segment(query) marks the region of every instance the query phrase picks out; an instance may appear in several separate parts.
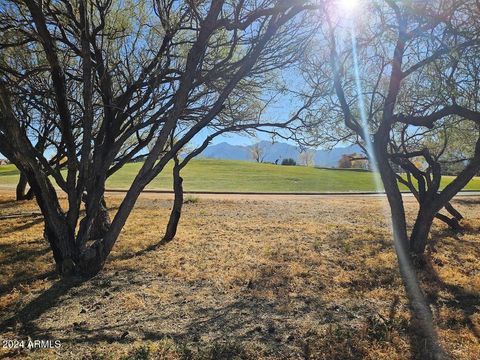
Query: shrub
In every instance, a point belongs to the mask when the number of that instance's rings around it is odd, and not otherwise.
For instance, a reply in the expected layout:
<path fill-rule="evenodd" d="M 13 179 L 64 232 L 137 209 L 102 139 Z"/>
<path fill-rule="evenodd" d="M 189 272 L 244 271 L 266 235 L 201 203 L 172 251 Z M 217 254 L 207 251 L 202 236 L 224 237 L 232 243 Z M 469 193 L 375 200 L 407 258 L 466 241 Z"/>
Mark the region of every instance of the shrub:
<path fill-rule="evenodd" d="M 200 200 L 199 198 L 191 195 L 187 195 L 189 196 L 186 196 L 184 200 L 184 204 L 195 204 L 199 202 Z"/>
<path fill-rule="evenodd" d="M 295 166 L 297 164 L 295 160 L 291 158 L 285 158 L 287 159 L 283 159 L 281 165 L 291 166 Z"/>

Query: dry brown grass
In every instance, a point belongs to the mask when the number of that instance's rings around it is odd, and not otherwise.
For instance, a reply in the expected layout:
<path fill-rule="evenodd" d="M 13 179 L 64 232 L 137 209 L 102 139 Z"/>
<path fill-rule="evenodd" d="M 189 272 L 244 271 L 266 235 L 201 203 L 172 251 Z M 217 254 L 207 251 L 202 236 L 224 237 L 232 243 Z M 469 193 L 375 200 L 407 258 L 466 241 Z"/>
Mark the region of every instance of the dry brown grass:
<path fill-rule="evenodd" d="M 409 313 L 390 238 L 382 202 L 374 198 L 341 198 L 270 200 L 214 200 L 202 198 L 186 204 L 178 235 L 173 242 L 153 252 L 134 255 L 160 239 L 166 223 L 170 201 L 146 196 L 140 199 L 102 273 L 90 281 L 80 284 L 63 281 L 54 276 L 52 259 L 42 235 L 41 218 L 35 216 L 0 220 L 0 307 L 3 339 L 23 337 L 61 339 L 64 346 L 58 351 L 19 352 L 26 357 L 109 358 L 210 359 L 244 358 L 255 359 L 402 359 L 415 358 L 417 351 L 409 324 Z M 431 260 L 420 276 L 438 325 L 440 338 L 455 359 L 480 359 L 480 263 L 480 246 L 478 211 L 480 207 L 478 199 L 468 198 L 457 203 L 469 220 L 465 224 L 469 231 L 462 235 L 450 234 L 442 224 L 436 224 L 432 235 Z M 32 202 L 14 203 L 9 195 L 0 197 L 1 214 L 38 211 Z M 407 199 L 409 217 L 414 216 L 415 206 Z M 108 205 L 117 206 L 120 198 L 111 196 Z"/>

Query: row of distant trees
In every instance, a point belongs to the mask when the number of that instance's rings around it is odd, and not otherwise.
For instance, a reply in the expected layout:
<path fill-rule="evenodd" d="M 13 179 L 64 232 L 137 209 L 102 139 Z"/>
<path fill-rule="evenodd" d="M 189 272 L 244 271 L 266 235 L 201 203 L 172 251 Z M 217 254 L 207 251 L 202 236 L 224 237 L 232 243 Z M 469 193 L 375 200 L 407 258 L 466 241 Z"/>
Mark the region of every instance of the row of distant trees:
<path fill-rule="evenodd" d="M 248 147 L 251 159 L 258 163 L 264 163 L 265 159 L 268 154 L 267 149 L 259 142 Z M 314 151 L 306 150 L 299 153 L 299 161 L 300 165 L 309 166 L 314 166 L 314 158 L 315 154 Z M 280 163 L 283 165 L 297 165 L 297 160 L 290 158 L 283 158 Z M 277 159 L 274 164 L 277 164 L 281 159 Z"/>
<path fill-rule="evenodd" d="M 358 169 L 371 170 L 371 168 L 367 154 L 352 153 L 350 154 L 343 154 L 339 160 L 338 159 L 337 167 L 341 169 Z M 468 164 L 468 162 L 462 155 L 457 157 L 451 157 L 441 160 L 442 166 L 442 175 L 456 176 L 462 172 Z M 266 149 L 259 143 L 255 143 L 249 147 L 251 159 L 258 163 L 263 163 L 268 154 Z M 312 150 L 307 150 L 299 153 L 299 164 L 305 166 L 315 166 L 315 152 Z M 428 163 L 422 156 L 412 157 L 410 161 L 416 168 L 422 171 L 429 167 Z M 392 164 L 392 169 L 397 173 L 403 173 L 406 171 L 400 165 Z M 297 164 L 296 160 L 289 158 L 284 158 L 281 163 L 285 166 L 284 162 L 290 164 Z M 276 163 L 280 160 L 279 158 Z"/>

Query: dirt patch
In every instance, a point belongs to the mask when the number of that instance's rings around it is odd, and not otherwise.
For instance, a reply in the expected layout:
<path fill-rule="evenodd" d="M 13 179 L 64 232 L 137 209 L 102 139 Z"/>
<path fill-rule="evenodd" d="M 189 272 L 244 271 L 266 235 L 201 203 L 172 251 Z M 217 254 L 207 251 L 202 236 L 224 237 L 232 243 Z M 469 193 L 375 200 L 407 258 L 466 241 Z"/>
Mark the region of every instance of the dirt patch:
<path fill-rule="evenodd" d="M 149 194 L 140 198 L 103 272 L 88 282 L 62 280 L 55 277 L 50 253 L 43 239 L 41 217 L 25 217 L 0 220 L 0 274 L 3 280 L 0 288 L 1 338 L 59 339 L 62 343 L 61 349 L 10 352 L 3 351 L 5 357 L 111 358 L 212 359 L 244 358 L 253 359 L 396 359 L 415 358 L 417 344 L 413 344 L 408 309 L 391 242 L 382 198 L 279 198 L 214 199 L 203 197 L 186 204 L 178 235 L 172 243 L 140 256 L 134 255 L 160 239 L 164 231 L 171 202 L 168 197 Z M 477 359 L 480 355 L 479 334 L 480 250 L 478 202 L 469 201 L 458 204 L 469 220 L 469 230 L 463 235 L 452 234 L 437 222 L 432 236 L 431 264 L 420 275 L 440 329 L 440 337 L 455 359 Z M 33 202 L 13 202 L 11 195 L 0 194 L 0 214 L 39 211 Z M 406 199 L 409 218 L 417 211 L 412 199 Z M 111 195 L 108 200 L 110 208 L 117 208 L 121 197 Z"/>

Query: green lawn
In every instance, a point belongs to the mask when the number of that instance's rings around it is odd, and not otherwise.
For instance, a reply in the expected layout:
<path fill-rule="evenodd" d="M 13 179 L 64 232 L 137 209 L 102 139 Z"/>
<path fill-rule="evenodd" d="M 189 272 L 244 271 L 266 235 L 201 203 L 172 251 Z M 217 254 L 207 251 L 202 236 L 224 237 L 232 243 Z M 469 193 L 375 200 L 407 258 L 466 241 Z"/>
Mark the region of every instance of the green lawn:
<path fill-rule="evenodd" d="M 184 184 L 185 190 L 210 191 L 238 191 L 281 192 L 332 192 L 355 191 L 375 191 L 374 174 L 367 172 L 348 170 L 321 169 L 297 166 L 283 166 L 268 164 L 259 164 L 250 162 L 202 159 L 203 160 L 194 160 L 183 170 Z M 136 174 L 141 164 L 128 164 L 121 170 L 111 177 L 106 185 L 110 188 L 127 188 Z M 18 178 L 18 172 L 12 164 L 5 166 L 0 166 L 0 185 L 15 185 Z M 155 179 L 147 188 L 151 189 L 171 189 L 171 167 L 167 167 L 162 174 Z M 480 178 L 476 178 L 467 185 L 466 190 L 480 190 Z M 442 183 L 443 187 L 452 179 L 445 176 Z"/>

